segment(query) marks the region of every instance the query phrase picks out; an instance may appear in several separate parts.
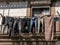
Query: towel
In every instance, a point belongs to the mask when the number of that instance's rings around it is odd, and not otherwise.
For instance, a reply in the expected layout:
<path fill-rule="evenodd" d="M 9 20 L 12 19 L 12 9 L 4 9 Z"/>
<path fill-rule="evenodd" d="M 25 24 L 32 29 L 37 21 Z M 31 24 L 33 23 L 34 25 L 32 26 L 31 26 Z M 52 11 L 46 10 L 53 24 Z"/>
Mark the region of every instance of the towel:
<path fill-rule="evenodd" d="M 53 40 L 54 28 L 53 17 L 51 16 L 45 16 L 44 20 L 45 18 L 45 40 L 49 41 L 52 40 Z"/>

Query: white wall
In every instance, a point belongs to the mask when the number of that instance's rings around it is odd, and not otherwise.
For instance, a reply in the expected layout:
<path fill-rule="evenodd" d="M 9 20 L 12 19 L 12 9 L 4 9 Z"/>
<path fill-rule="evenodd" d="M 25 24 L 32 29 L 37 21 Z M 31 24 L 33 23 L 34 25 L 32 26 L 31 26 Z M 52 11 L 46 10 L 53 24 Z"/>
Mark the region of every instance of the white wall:
<path fill-rule="evenodd" d="M 13 16 L 26 16 L 27 14 L 27 2 L 11 2 L 7 5 L 6 3 L 0 3 L 0 13 L 3 14 L 5 15 L 3 16 L 8 16 L 6 15 Z"/>
<path fill-rule="evenodd" d="M 27 11 L 27 8 L 22 8 L 20 9 L 10 9 L 9 14 L 9 16 L 26 16 L 27 14 L 26 15 Z"/>

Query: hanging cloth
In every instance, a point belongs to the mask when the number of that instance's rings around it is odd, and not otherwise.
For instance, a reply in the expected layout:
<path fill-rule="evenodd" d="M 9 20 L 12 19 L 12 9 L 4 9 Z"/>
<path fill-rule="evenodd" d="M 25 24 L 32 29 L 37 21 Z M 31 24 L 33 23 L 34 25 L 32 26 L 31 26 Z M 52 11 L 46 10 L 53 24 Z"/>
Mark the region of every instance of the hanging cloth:
<path fill-rule="evenodd" d="M 53 24 L 54 26 L 53 21 L 53 17 L 51 16 L 45 16 L 45 40 L 53 40 L 54 29 L 53 26 L 54 28 Z"/>

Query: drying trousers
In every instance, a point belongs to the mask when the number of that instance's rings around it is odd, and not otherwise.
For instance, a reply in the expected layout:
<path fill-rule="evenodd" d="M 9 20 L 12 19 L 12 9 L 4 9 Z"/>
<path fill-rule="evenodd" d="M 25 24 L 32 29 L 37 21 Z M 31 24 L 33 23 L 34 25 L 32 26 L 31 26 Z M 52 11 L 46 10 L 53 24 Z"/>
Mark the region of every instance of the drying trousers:
<path fill-rule="evenodd" d="M 53 40 L 54 34 L 53 36 L 54 32 L 54 26 L 53 17 L 51 15 L 50 17 L 46 16 L 45 19 L 45 40 L 49 41 L 47 40 Z"/>
<path fill-rule="evenodd" d="M 1 21 L 4 21 L 2 22 L 3 26 L 2 24 L 3 35 L 5 31 L 8 30 L 8 25 L 7 27 L 8 22 L 8 18 L 7 17 L 3 17 L 5 18 Z M 3 23 L 3 22 L 4 22 L 5 23 Z"/>
<path fill-rule="evenodd" d="M 29 29 L 27 31 L 25 30 L 25 26 L 27 26 L 29 28 L 29 27 L 30 19 L 28 18 L 23 18 L 22 21 L 22 30 L 21 31 L 22 33 L 29 32 Z"/>
<path fill-rule="evenodd" d="M 18 34 L 22 33 L 21 32 L 21 22 L 20 18 L 16 18 L 14 21 L 13 28 L 14 32 Z"/>
<path fill-rule="evenodd" d="M 38 31 L 38 27 L 37 29 L 38 25 L 38 20 L 36 19 L 31 19 L 30 22 L 30 27 L 29 31 L 30 33 L 34 22 L 35 28 L 35 33 L 39 32 Z"/>
<path fill-rule="evenodd" d="M 41 32 L 45 31 L 43 29 L 43 19 L 42 18 L 38 18 L 38 33 Z"/>

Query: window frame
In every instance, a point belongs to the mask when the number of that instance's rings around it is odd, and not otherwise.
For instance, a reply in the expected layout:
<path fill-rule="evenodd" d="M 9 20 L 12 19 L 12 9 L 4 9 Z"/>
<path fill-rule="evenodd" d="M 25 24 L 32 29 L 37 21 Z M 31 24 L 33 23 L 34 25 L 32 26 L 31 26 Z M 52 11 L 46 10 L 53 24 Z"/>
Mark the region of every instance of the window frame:
<path fill-rule="evenodd" d="M 50 6 L 32 6 L 31 9 L 31 17 L 32 15 L 33 10 L 32 12 L 33 8 L 49 8 L 50 14 L 48 15 L 51 15 L 51 11 Z"/>

